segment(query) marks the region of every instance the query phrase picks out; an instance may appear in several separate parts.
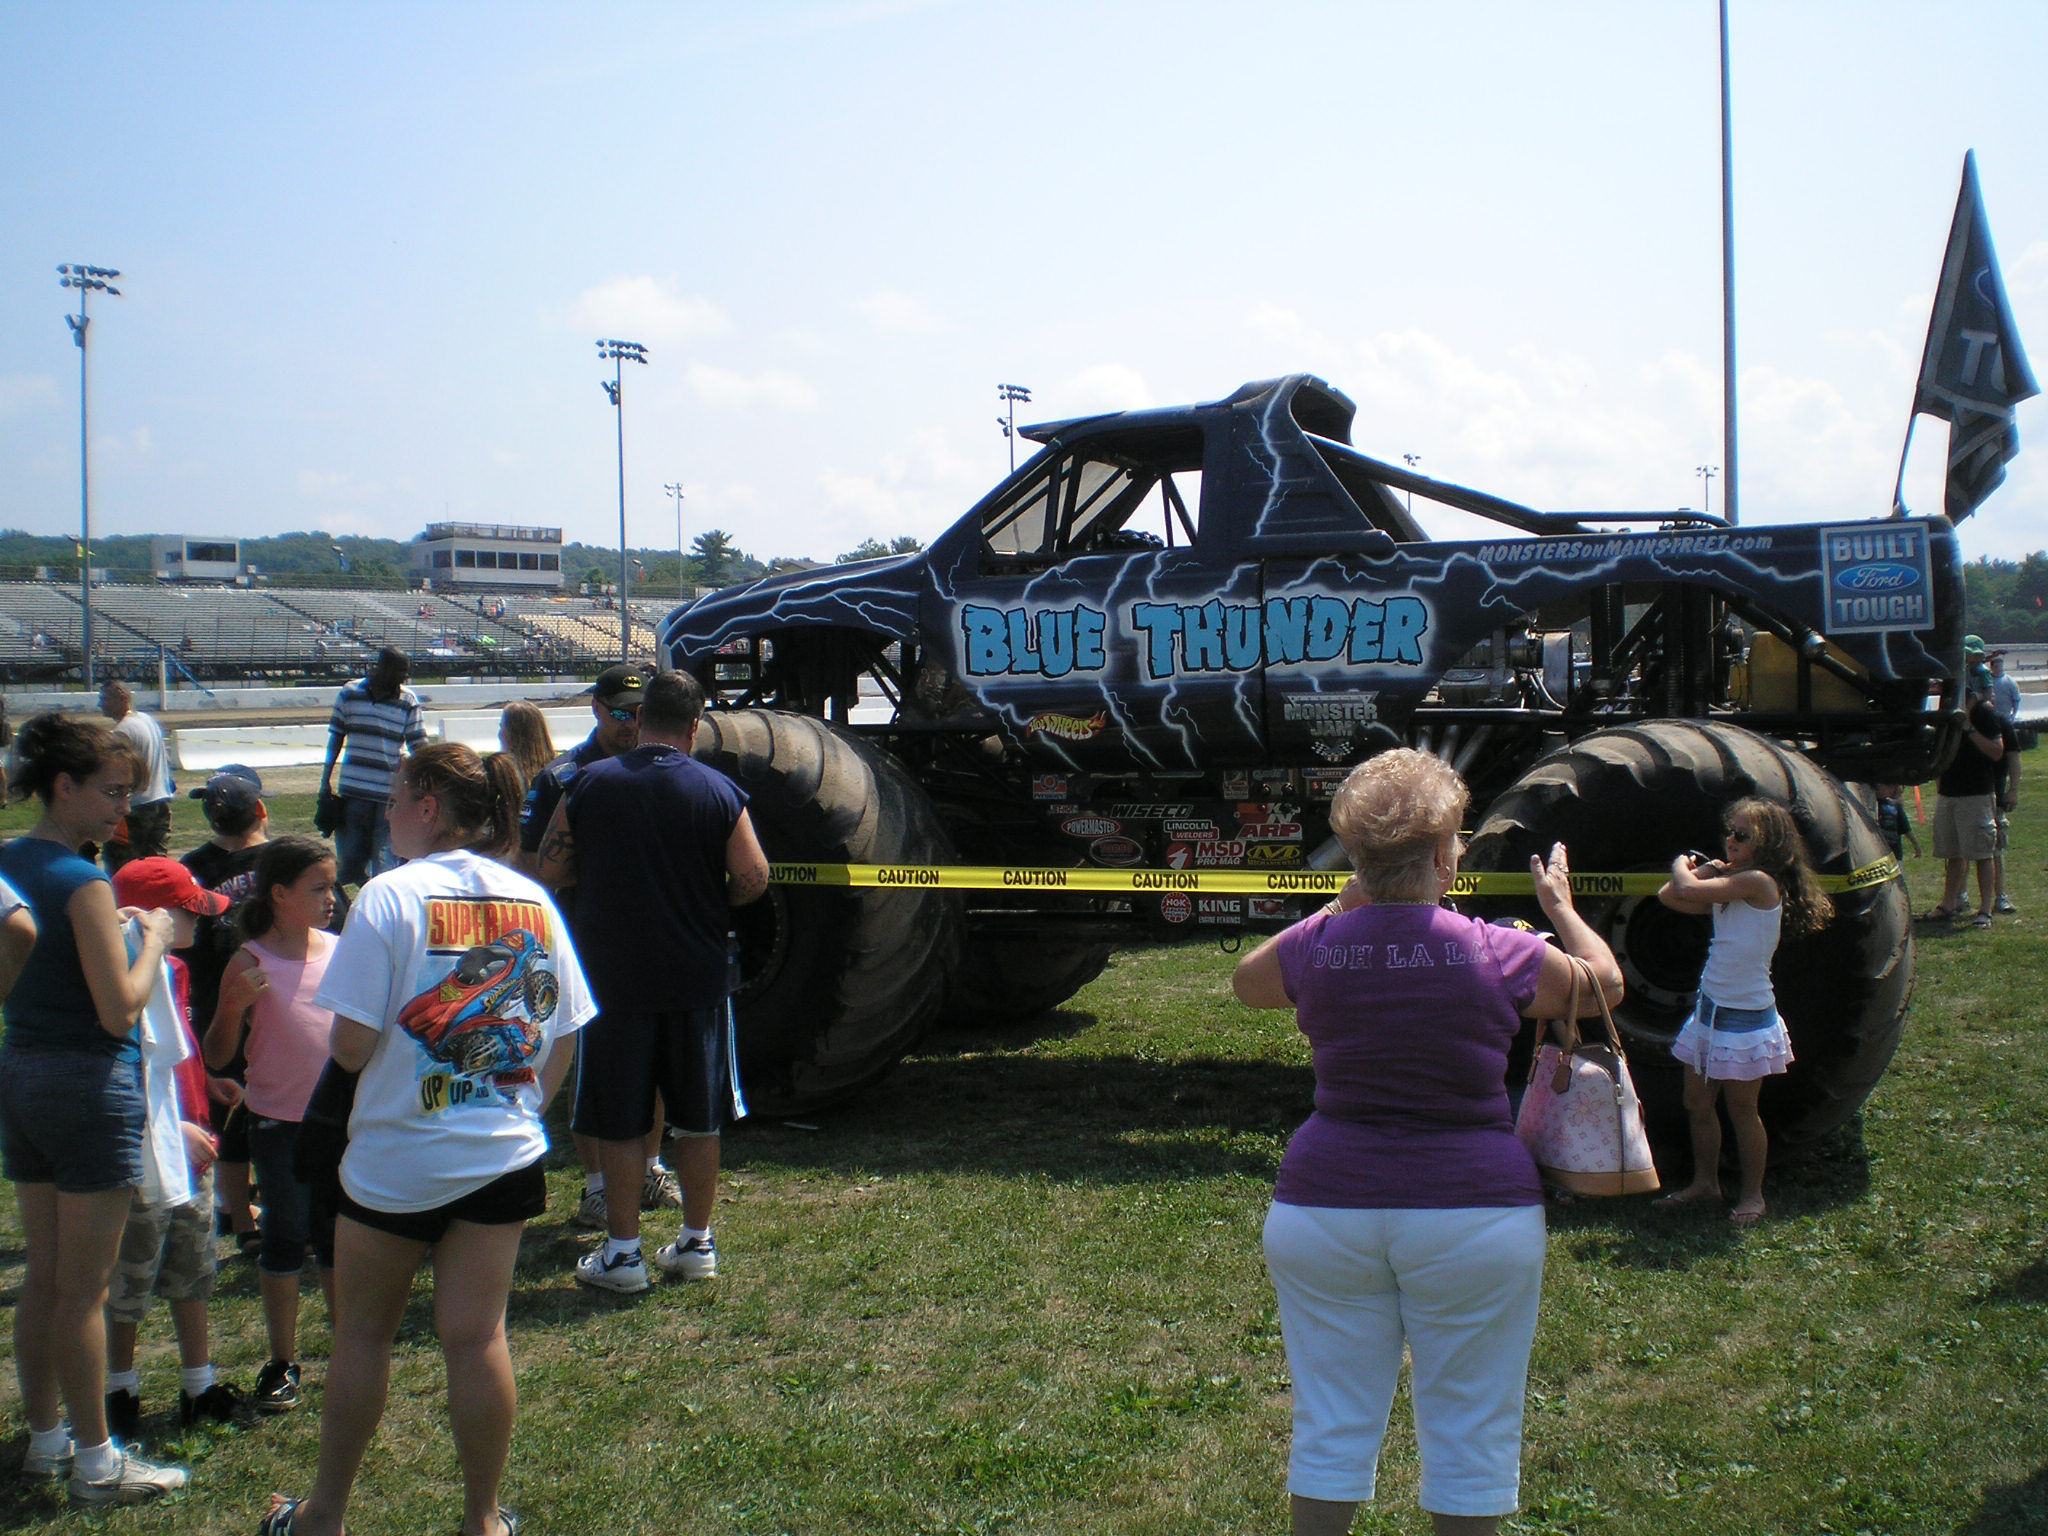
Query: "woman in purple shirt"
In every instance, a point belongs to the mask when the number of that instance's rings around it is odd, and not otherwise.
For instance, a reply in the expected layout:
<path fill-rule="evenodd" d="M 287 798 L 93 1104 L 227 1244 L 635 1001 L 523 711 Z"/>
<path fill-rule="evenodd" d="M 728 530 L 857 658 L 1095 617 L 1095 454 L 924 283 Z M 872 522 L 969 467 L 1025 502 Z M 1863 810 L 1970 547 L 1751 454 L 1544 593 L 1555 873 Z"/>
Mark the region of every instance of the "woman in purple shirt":
<path fill-rule="evenodd" d="M 1513 1133 L 1505 1081 L 1507 1053 L 1524 1016 L 1555 1017 L 1569 1005 L 1571 953 L 1586 960 L 1610 1002 L 1620 1000 L 1623 978 L 1608 947 L 1573 909 L 1564 846 L 1530 862 L 1538 900 L 1563 949 L 1538 934 L 1488 925 L 1440 905 L 1457 872 L 1468 791 L 1453 769 L 1432 755 L 1400 748 L 1354 768 L 1333 802 L 1332 823 L 1356 875 L 1330 906 L 1260 946 L 1236 967 L 1233 990 L 1249 1007 L 1293 1007 L 1314 1054 L 1315 1110 L 1287 1148 L 1264 1233 L 1295 1395 L 1289 1481 L 1294 1536 L 1342 1536 L 1359 1502 L 1373 1497 L 1377 1461 L 1406 1341 L 1422 1470 L 1420 1500 L 1440 1536 L 1488 1536 L 1517 1505 L 1522 1404 L 1544 1258 L 1542 1192 L 1533 1162 Z"/>

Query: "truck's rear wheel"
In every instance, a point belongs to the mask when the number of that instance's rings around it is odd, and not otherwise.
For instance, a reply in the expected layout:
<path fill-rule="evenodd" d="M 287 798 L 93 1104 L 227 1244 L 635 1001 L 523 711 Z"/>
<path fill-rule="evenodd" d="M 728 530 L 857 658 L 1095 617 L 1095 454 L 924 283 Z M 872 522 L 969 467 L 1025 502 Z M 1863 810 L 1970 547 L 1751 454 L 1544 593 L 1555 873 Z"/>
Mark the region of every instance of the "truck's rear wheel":
<path fill-rule="evenodd" d="M 1078 943 L 977 934 L 970 935 L 945 1008 L 946 1023 L 960 1029 L 1019 1023 L 1051 1012 L 1096 978 L 1106 966 L 1113 946 L 1099 943 Z"/>
<path fill-rule="evenodd" d="M 1871 818 L 1837 781 L 1796 753 L 1747 730 L 1724 724 L 1673 720 L 1597 732 L 1545 757 L 1487 809 L 1464 865 L 1473 870 L 1526 870 L 1530 856 L 1562 840 L 1576 872 L 1664 871 L 1682 851 L 1720 852 L 1722 809 L 1745 794 L 1765 794 L 1790 804 L 1820 873 L 1837 876 L 1878 863 L 1888 852 Z M 1767 1080 L 1760 1104 L 1775 1142 L 1789 1146 L 1811 1141 L 1846 1122 L 1868 1097 L 1898 1045 L 1911 995 L 1914 968 L 1910 905 L 1899 880 L 1835 895 L 1836 917 L 1819 935 L 1781 940 L 1772 980 L 1797 1058 L 1789 1074 Z M 1628 995 L 1617 1015 L 1656 1140 L 1667 1147 L 1685 1144 L 1680 1071 L 1667 1049 L 1690 1010 L 1710 931 L 1708 919 L 1674 913 L 1647 896 L 1579 899 L 1579 908 L 1612 945 L 1628 979 Z M 1533 903 L 1493 900 L 1464 904 L 1483 915 L 1533 915 Z"/>
<path fill-rule="evenodd" d="M 845 1097 L 883 1075 L 917 1040 L 939 1009 L 959 953 L 959 899 L 939 889 L 857 889 L 777 883 L 760 901 L 737 911 L 742 981 L 736 1000 L 742 1084 L 754 1112 L 801 1113 Z M 695 755 L 732 777 L 750 796 L 749 812 L 771 862 L 941 865 L 950 861 L 951 848 L 924 791 L 888 756 L 808 716 L 753 710 L 708 713 L 700 729 Z"/>

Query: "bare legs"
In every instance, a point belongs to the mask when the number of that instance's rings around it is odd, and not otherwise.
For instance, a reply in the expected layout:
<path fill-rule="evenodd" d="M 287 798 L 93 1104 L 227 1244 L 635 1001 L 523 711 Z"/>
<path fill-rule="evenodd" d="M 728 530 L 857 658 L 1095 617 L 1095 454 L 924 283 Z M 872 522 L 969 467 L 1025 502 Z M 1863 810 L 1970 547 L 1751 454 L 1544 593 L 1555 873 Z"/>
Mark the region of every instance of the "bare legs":
<path fill-rule="evenodd" d="M 1724 1099 L 1735 1137 L 1741 1188 L 1730 1218 L 1743 1222 L 1755 1220 L 1765 1209 L 1762 1187 L 1767 1158 L 1768 1139 L 1757 1108 L 1762 1081 L 1708 1080 L 1689 1065 L 1685 1072 L 1684 1097 L 1693 1155 L 1693 1176 L 1688 1186 L 1668 1197 L 1666 1203 L 1681 1204 L 1721 1199 L 1719 1169 L 1722 1135 L 1716 1102 Z"/>
<path fill-rule="evenodd" d="M 670 1160 L 676 1171 L 683 1195 L 683 1218 L 685 1225 L 701 1230 L 710 1228 L 715 1210 L 721 1151 L 720 1137 L 714 1135 L 700 1136 L 678 1136 L 672 1144 Z"/>
<path fill-rule="evenodd" d="M 40 1431 L 55 1428 L 68 1408 L 76 1444 L 96 1447 L 108 1439 L 105 1415 L 106 1339 L 104 1311 L 109 1280 L 133 1197 L 130 1188 L 86 1194 L 63 1194 L 52 1184 L 17 1184 L 26 1253 L 25 1273 L 14 1321 L 16 1365 L 28 1427 Z"/>
<path fill-rule="evenodd" d="M 436 1321 L 447 1372 L 451 1429 L 464 1480 L 464 1536 L 498 1536 L 497 1511 L 517 1397 L 504 1331 L 504 1313 L 524 1224 L 480 1225 L 457 1221 L 431 1251 L 435 1270 Z M 314 1491 L 301 1505 L 294 1524 L 298 1536 L 337 1536 L 352 1487 L 384 1409 L 389 1383 L 391 1347 L 409 1299 L 415 1270 L 430 1248 L 340 1217 L 336 1230 L 338 1310 L 322 1415 L 319 1466 Z"/>

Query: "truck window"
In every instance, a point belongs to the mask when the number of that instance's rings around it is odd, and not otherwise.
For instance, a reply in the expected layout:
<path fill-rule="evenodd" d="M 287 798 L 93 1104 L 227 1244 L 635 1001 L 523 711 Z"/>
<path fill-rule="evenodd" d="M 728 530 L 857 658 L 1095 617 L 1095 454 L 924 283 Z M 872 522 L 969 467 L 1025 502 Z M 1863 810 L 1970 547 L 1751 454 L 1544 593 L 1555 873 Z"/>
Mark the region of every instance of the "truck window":
<path fill-rule="evenodd" d="M 1125 455 L 1106 443 L 1088 443 L 1071 454 L 1049 456 L 1015 486 L 983 520 L 984 551 L 1006 564 L 1016 561 L 1051 563 L 1079 554 L 1192 546 L 1196 538 L 1200 499 L 1200 434 L 1175 434 L 1176 438 L 1193 436 L 1193 445 L 1178 441 L 1144 446 L 1178 448 L 1171 456 Z"/>

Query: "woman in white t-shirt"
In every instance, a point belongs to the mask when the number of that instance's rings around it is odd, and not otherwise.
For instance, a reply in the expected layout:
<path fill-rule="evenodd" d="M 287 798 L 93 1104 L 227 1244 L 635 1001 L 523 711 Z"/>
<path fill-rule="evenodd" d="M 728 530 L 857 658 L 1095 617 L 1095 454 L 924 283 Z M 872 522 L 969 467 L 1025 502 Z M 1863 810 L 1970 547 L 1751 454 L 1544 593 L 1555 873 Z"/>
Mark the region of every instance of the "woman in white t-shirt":
<path fill-rule="evenodd" d="M 362 886 L 316 1000 L 335 1012 L 331 1055 L 339 1068 L 360 1073 L 343 1161 L 335 1249 L 338 1311 L 323 1408 L 319 1467 L 313 1494 L 301 1501 L 277 1496 L 260 1529 L 267 1536 L 331 1536 L 341 1530 L 351 1486 L 384 1409 L 392 1345 L 422 1259 L 434 1263 L 436 1320 L 447 1368 L 450 1416 L 465 1489 L 464 1536 L 511 1536 L 517 1523 L 497 1502 L 517 1400 L 503 1322 L 523 1224 L 545 1209 L 543 1110 L 574 1058 L 569 1036 L 596 1012 L 559 913 L 542 887 L 489 857 L 516 829 L 522 790 L 509 759 L 486 763 L 466 746 L 440 743 L 408 757 L 394 781 L 389 817 L 393 851 L 409 861 Z"/>

